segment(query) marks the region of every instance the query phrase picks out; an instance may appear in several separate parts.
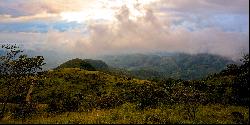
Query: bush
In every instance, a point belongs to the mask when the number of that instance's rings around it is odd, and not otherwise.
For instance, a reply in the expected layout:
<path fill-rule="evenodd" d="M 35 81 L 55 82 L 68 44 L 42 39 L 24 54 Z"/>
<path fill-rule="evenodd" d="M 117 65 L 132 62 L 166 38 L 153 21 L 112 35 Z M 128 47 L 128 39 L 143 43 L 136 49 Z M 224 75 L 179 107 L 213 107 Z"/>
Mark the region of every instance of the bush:
<path fill-rule="evenodd" d="M 83 102 L 83 98 L 82 94 L 75 94 L 75 95 L 71 97 L 72 96 L 65 94 L 67 93 L 54 93 L 54 92 L 49 96 L 51 97 L 48 105 L 48 111 L 51 112 L 57 112 L 59 113 L 69 111 L 76 111 L 80 108 L 81 104 L 82 100 Z"/>
<path fill-rule="evenodd" d="M 37 110 L 36 111 L 35 104 L 29 103 L 23 102 L 25 103 L 22 103 L 17 107 L 14 108 L 14 113 L 13 111 L 14 118 L 19 118 L 24 119 L 28 117 L 30 117 L 34 114 L 35 114 Z"/>

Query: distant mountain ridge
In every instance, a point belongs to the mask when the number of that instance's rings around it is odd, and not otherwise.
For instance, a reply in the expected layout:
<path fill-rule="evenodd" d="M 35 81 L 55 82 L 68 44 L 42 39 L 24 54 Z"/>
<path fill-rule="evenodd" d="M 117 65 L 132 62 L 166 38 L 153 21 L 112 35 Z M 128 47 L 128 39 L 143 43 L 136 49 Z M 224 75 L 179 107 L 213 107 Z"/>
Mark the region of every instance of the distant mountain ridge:
<path fill-rule="evenodd" d="M 153 54 L 132 54 L 124 55 L 110 56 L 106 56 L 102 58 L 110 67 L 126 69 L 132 75 L 143 79 L 148 78 L 163 78 L 188 79 L 199 79 L 204 77 L 210 74 L 219 72 L 225 68 L 227 64 L 231 64 L 236 62 L 221 56 L 203 53 L 201 54 L 194 54 L 194 55 L 182 53 L 168 54 L 161 53 L 161 55 Z"/>
<path fill-rule="evenodd" d="M 189 80 L 196 79 L 200 79 L 205 77 L 210 74 L 217 73 L 224 69 L 227 64 L 236 64 L 236 62 L 224 57 L 218 55 L 214 55 L 205 53 L 197 54 L 175 53 L 162 52 L 146 54 L 135 54 L 113 55 L 103 56 L 97 59 L 99 60 L 89 59 L 82 59 L 75 61 L 79 63 L 73 64 L 70 62 L 66 63 L 73 55 L 67 54 L 57 53 L 53 51 L 44 52 L 27 50 L 23 53 L 27 54 L 31 56 L 41 55 L 45 57 L 46 66 L 45 64 L 44 69 L 45 70 L 57 68 L 80 68 L 90 70 L 103 70 L 108 71 L 114 74 L 121 74 L 135 77 L 143 79 L 160 78 L 169 78 Z M 0 50 L 0 54 L 4 54 L 4 51 Z M 65 62 L 66 64 L 61 63 Z"/>

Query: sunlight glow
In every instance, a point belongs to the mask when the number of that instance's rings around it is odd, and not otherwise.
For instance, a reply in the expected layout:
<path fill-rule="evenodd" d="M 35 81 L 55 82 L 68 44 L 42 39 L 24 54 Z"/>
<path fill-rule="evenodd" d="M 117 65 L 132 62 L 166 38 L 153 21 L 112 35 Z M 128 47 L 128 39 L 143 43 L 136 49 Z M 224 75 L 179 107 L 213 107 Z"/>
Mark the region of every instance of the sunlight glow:
<path fill-rule="evenodd" d="M 86 22 L 84 21 L 91 20 L 107 20 L 112 21 L 114 17 L 113 12 L 110 10 L 94 9 L 96 10 L 87 10 L 87 11 L 85 10 L 77 12 L 63 12 L 60 14 L 63 20 L 65 20 L 69 22 L 71 22 L 75 21 L 79 23 Z"/>
<path fill-rule="evenodd" d="M 83 8 L 79 11 L 69 11 L 61 12 L 60 17 L 61 15 L 62 20 L 67 20 L 65 21 L 71 22 L 76 21 L 74 22 L 82 23 L 89 20 L 99 20 L 114 21 L 116 20 L 115 16 L 117 11 L 123 6 L 125 6 L 129 9 L 130 13 L 129 19 L 130 18 L 131 20 L 135 20 L 139 17 L 141 17 L 145 15 L 145 9 L 143 8 L 145 4 L 146 5 L 149 4 L 155 0 L 114 0 L 106 1 L 100 0 L 95 2 L 91 6 L 84 8 Z"/>

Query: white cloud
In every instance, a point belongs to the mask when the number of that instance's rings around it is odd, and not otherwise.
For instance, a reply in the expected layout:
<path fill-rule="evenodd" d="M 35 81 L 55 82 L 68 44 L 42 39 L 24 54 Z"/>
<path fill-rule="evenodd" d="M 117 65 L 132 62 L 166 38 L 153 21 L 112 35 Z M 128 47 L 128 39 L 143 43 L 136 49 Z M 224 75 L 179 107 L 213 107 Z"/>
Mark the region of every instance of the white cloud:
<path fill-rule="evenodd" d="M 108 23 L 94 22 L 88 24 L 87 29 L 87 33 L 81 28 L 64 32 L 50 31 L 47 33 L 1 33 L 0 36 L 1 40 L 16 41 L 20 41 L 30 48 L 38 48 L 47 49 L 79 54 L 80 55 L 93 55 L 117 53 L 160 51 L 169 51 L 193 53 L 201 53 L 206 52 L 231 57 L 239 56 L 244 51 L 248 51 L 249 39 L 248 33 L 234 32 L 226 32 L 219 28 L 213 27 L 206 28 L 195 31 L 190 31 L 183 27 L 177 27 L 174 29 L 171 28 L 171 23 L 166 23 L 168 18 L 161 19 L 156 16 L 153 10 L 149 9 L 146 10 L 145 16 L 140 17 L 136 20 L 132 20 L 128 17 L 131 13 L 127 7 L 124 5 L 116 15 L 117 21 Z"/>
<path fill-rule="evenodd" d="M 210 19 L 208 22 L 210 24 L 214 23 L 211 17 L 216 12 L 232 14 L 237 13 L 245 14 L 249 6 L 244 4 L 249 2 L 245 0 L 239 0 L 238 2 L 231 0 L 226 2 L 227 6 L 223 6 L 223 1 L 218 2 L 214 0 L 191 0 L 187 1 L 179 0 L 164 0 L 164 1 L 147 4 L 126 3 L 114 5 L 109 5 L 108 2 L 103 2 L 103 8 L 114 10 L 114 20 L 110 21 L 96 20 L 90 19 L 84 23 L 85 26 L 72 30 L 68 30 L 64 32 L 55 31 L 51 30 L 46 33 L 23 33 L 19 32 L 15 33 L 0 33 L 0 41 L 19 41 L 29 48 L 40 48 L 44 50 L 54 50 L 61 52 L 73 53 L 77 55 L 86 55 L 90 56 L 104 54 L 138 52 L 163 51 L 169 51 L 193 53 L 201 53 L 206 52 L 231 57 L 237 57 L 243 52 L 249 51 L 249 30 L 245 32 L 229 32 L 224 30 L 216 25 L 210 25 L 207 27 L 197 28 L 203 25 L 200 21 Z M 65 11 L 62 3 L 62 9 L 56 9 L 52 12 L 58 12 Z M 188 22 L 181 25 L 173 24 L 179 21 Z M 191 31 L 186 27 L 191 27 L 196 30 Z M 10 17 L 5 15 L 5 19 Z M 187 15 L 188 14 L 193 14 L 193 16 Z M 66 10 L 75 11 L 69 9 Z"/>
<path fill-rule="evenodd" d="M 185 0 L 187 1 L 179 0 L 160 0 L 162 1 L 156 4 L 157 6 L 158 7 L 162 9 L 166 9 L 174 11 L 184 12 L 195 13 L 201 13 L 205 14 L 214 13 L 245 13 L 245 14 L 249 13 L 249 0 Z"/>

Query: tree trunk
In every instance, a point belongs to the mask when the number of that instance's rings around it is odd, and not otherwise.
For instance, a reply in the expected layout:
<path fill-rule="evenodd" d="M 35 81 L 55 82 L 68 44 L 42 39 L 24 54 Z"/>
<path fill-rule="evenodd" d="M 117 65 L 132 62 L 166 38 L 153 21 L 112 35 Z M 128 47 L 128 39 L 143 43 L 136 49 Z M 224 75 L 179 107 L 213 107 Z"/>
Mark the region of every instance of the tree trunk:
<path fill-rule="evenodd" d="M 34 85 L 33 81 L 32 84 L 31 84 L 27 94 L 26 96 L 26 100 L 24 100 L 28 103 L 31 103 L 31 97 L 32 99 L 31 94 L 33 91 Z"/>
<path fill-rule="evenodd" d="M 1 120 L 4 116 L 6 104 L 7 102 L 6 101 L 3 103 L 3 107 L 1 112 L 0 113 L 0 118 Z"/>

